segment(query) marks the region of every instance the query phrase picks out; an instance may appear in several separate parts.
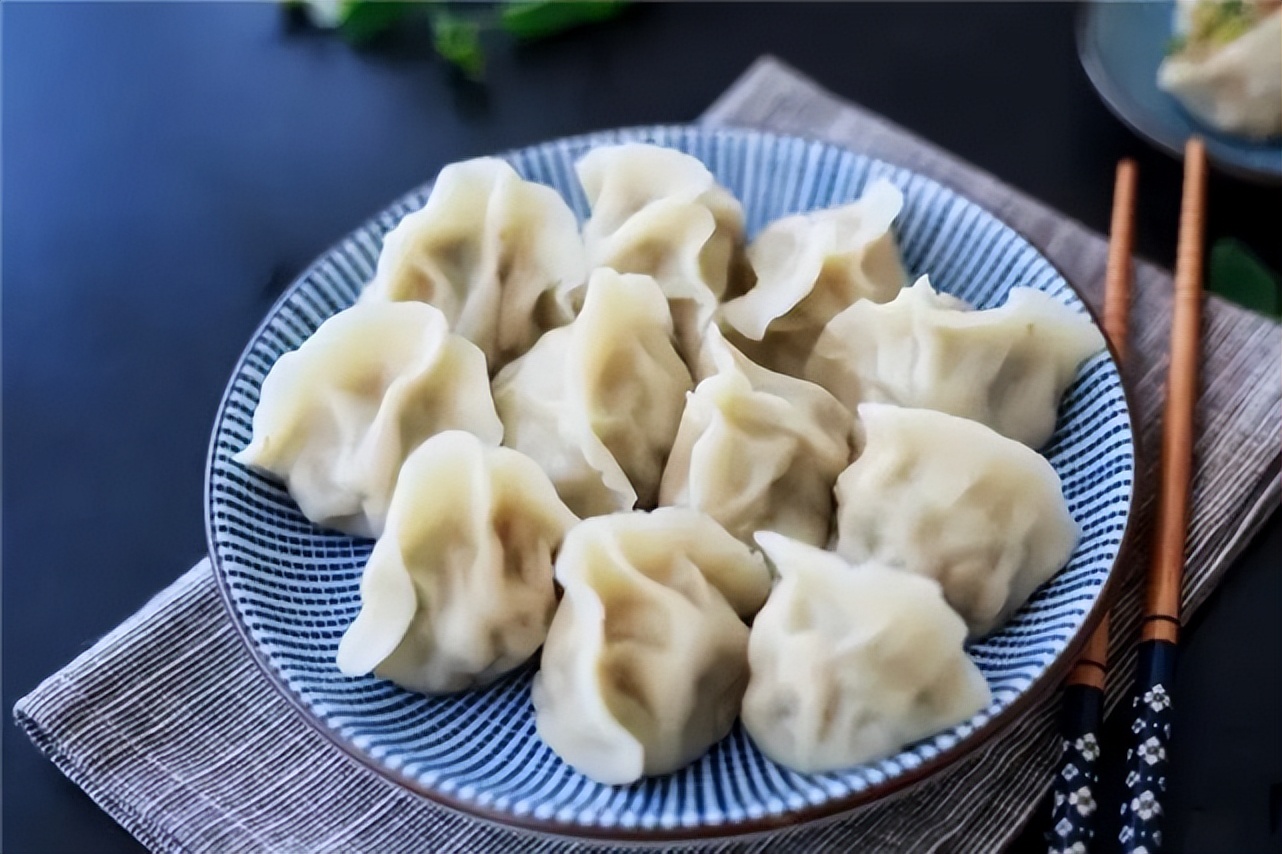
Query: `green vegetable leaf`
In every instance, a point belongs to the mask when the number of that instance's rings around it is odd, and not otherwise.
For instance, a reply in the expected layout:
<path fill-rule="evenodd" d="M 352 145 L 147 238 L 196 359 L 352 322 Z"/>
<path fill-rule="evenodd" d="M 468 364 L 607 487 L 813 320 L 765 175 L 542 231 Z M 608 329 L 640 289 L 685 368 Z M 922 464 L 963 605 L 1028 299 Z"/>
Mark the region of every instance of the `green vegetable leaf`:
<path fill-rule="evenodd" d="M 620 0 L 519 0 L 504 4 L 500 14 L 501 25 L 509 33 L 522 40 L 532 40 L 547 37 L 583 24 L 606 20 L 619 14 L 628 4 Z"/>
<path fill-rule="evenodd" d="M 1165 48 L 1165 56 L 1171 56 L 1183 52 L 1188 45 L 1188 37 L 1183 35 L 1177 35 L 1171 37 L 1167 42 Z"/>
<path fill-rule="evenodd" d="M 1214 244 L 1210 253 L 1208 290 L 1242 306 L 1270 317 L 1282 317 L 1282 309 L 1280 305 L 1278 280 L 1246 246 L 1234 239 L 1221 239 Z"/>
<path fill-rule="evenodd" d="M 367 44 L 388 30 L 412 10 L 416 4 L 405 0 L 393 0 L 393 2 L 371 2 L 371 0 L 343 0 L 339 9 L 338 27 L 345 39 L 354 44 L 361 45 Z"/>
<path fill-rule="evenodd" d="M 471 79 L 480 81 L 484 74 L 485 57 L 480 42 L 480 22 L 456 14 L 438 5 L 431 15 L 434 46 L 437 53 Z"/>

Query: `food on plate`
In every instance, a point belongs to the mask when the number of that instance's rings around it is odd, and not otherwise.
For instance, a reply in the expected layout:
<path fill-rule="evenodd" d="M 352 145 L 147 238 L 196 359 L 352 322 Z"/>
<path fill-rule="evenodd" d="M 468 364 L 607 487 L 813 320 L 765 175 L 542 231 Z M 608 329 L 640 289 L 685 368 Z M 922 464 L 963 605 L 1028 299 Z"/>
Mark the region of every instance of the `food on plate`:
<path fill-rule="evenodd" d="M 752 624 L 748 649 L 751 674 L 743 701 L 742 720 L 753 741 L 775 762 L 802 773 L 834 771 L 888 756 L 914 741 L 962 722 L 988 705 L 991 695 L 985 679 L 963 650 L 967 627 L 946 602 L 937 581 L 870 563 L 850 565 L 839 556 L 774 533 L 762 532 L 756 538 L 781 578 Z"/>
<path fill-rule="evenodd" d="M 624 273 L 638 273 L 653 276 L 671 304 L 679 351 L 691 362 L 696 356 L 703 328 L 710 323 L 721 300 L 741 286 L 734 279 L 744 234 L 742 206 L 698 159 L 682 152 L 654 145 L 636 143 L 595 148 L 580 159 L 575 167 L 592 211 L 582 232 L 590 265 L 609 267 Z M 563 298 L 575 309 L 583 300 L 581 285 L 563 289 Z"/>
<path fill-rule="evenodd" d="M 538 733 L 573 768 L 601 783 L 622 784 L 683 768 L 727 734 L 738 712 L 748 676 L 748 629 L 743 620 L 758 611 L 770 591 L 771 575 L 762 558 L 708 517 L 692 509 L 667 507 L 650 512 L 623 513 L 585 520 L 568 533 L 556 562 L 556 578 L 565 591 L 549 630 L 532 690 Z"/>
<path fill-rule="evenodd" d="M 508 163 L 495 158 L 480 158 L 447 165 L 440 173 L 423 208 L 408 214 L 386 235 L 374 278 L 362 294 L 361 301 L 416 300 L 435 305 L 445 314 L 453 331 L 476 344 L 485 353 L 491 376 L 512 359 L 526 352 L 544 330 L 565 324 L 571 318 L 556 298 L 557 289 L 583 284 L 587 269 L 576 217 L 555 189 L 522 179 Z"/>
<path fill-rule="evenodd" d="M 325 321 L 299 349 L 281 357 L 263 381 L 250 444 L 235 459 L 281 478 L 309 520 L 377 540 L 360 581 L 361 609 L 338 645 L 337 667 L 351 677 L 373 673 L 414 691 L 437 695 L 481 687 L 543 652 L 531 690 L 539 735 L 572 767 L 602 784 L 623 784 L 682 768 L 726 735 L 737 715 L 765 754 L 795 772 L 825 772 L 872 761 L 968 718 L 989 703 L 989 689 L 962 644 L 999 626 L 1068 560 L 1080 535 L 1053 467 L 1035 451 L 1053 434 L 1060 397 L 1104 340 L 1089 319 L 1038 290 L 1014 287 L 1002 307 L 978 311 L 920 279 L 909 288 L 892 227 L 905 198 L 889 180 L 874 180 L 856 203 L 773 221 L 745 251 L 741 206 L 697 158 L 648 144 L 591 150 L 576 167 L 592 212 L 583 229 L 555 190 L 524 180 L 505 162 L 484 157 L 443 168 L 427 203 L 388 233 L 375 277 L 356 304 Z"/>
<path fill-rule="evenodd" d="M 735 536 L 749 544 L 757 530 L 777 531 L 818 546 L 828 543 L 833 512 L 833 484 L 852 456 L 854 440 L 854 419 L 833 396 L 815 384 L 765 369 L 743 356 L 712 326 L 706 331 L 700 363 L 701 382 L 690 392 L 660 488 L 659 504 L 691 506 L 708 514 Z"/>
<path fill-rule="evenodd" d="M 529 352 L 503 369 L 493 381 L 494 400 L 506 431 L 505 444 L 530 456 L 545 469 L 565 503 L 580 517 L 655 506 L 662 472 L 680 421 L 686 392 L 693 386 L 692 378 L 673 344 L 671 315 L 665 295 L 652 277 L 600 268 L 592 273 L 581 312 L 570 325 L 547 332 Z"/>
<path fill-rule="evenodd" d="M 1093 322 L 1044 292 L 1024 287 L 1014 287 L 1001 307 L 973 312 L 963 301 L 934 291 L 925 275 L 886 304 L 859 300 L 832 319 L 819 337 L 803 375 L 827 389 L 853 411 L 862 402 L 886 402 L 908 407 L 933 409 L 977 421 L 1033 448 L 1041 447 L 1053 434 L 1060 398 L 1076 376 L 1080 363 L 1105 348 L 1103 337 Z"/>
<path fill-rule="evenodd" d="M 1037 588 L 1067 563 L 1080 534 L 1063 494 L 1060 479 L 1045 457 L 977 422 L 931 410 L 867 402 L 857 407 L 865 442 L 861 455 L 837 480 L 837 552 L 851 562 L 873 561 L 936 579 L 942 586 L 946 600 L 965 620 L 973 636 L 982 636 L 1004 622 Z"/>
<path fill-rule="evenodd" d="M 450 332 L 444 314 L 427 304 L 374 302 L 353 306 L 327 319 L 297 350 L 282 355 L 263 380 L 250 443 L 234 459 L 282 479 L 305 516 L 315 523 L 357 536 L 376 537 L 382 532 L 389 502 L 402 463 L 412 450 L 431 435 L 450 429 L 467 430 L 493 446 L 501 442 L 504 431 L 490 394 L 484 355 L 474 344 Z"/>
<path fill-rule="evenodd" d="M 340 642 L 336 660 L 343 673 L 354 676 L 373 672 L 409 689 L 430 694 L 453 692 L 487 683 L 526 662 L 542 644 L 556 606 L 553 573 L 553 556 L 577 518 L 559 499 L 548 477 L 532 460 L 508 448 L 489 446 L 465 431 L 445 431 L 430 438 L 407 457 L 391 499 L 385 531 L 374 546 L 361 580 L 361 611 Z"/>
<path fill-rule="evenodd" d="M 1178 0 L 1175 17 L 1175 34 L 1170 51 L 1158 69 L 1158 86 L 1178 99 L 1198 120 L 1222 132 L 1258 139 L 1282 135 L 1282 3 L 1277 0 Z"/>
<path fill-rule="evenodd" d="M 756 361 L 775 370 L 798 375 L 822 329 L 835 315 L 859 299 L 885 303 L 896 296 L 907 281 L 891 226 L 905 204 L 901 190 L 885 179 L 872 182 L 858 201 L 843 206 L 789 216 L 768 224 L 748 247 L 747 254 L 756 282 L 745 294 L 725 303 L 721 311 L 722 321 L 737 335 L 731 340 Z"/>

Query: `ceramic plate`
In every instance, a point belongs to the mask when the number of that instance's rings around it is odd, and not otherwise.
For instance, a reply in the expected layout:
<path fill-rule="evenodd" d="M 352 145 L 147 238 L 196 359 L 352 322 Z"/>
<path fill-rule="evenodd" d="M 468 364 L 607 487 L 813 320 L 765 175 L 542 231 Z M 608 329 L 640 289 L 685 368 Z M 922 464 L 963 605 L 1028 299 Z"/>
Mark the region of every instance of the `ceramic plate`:
<path fill-rule="evenodd" d="M 298 347 L 324 319 L 352 303 L 374 270 L 382 236 L 407 212 L 422 205 L 429 188 L 423 186 L 389 207 L 319 259 L 287 290 L 254 335 L 234 371 L 218 414 L 211 442 L 206 496 L 209 547 L 230 610 L 258 662 L 310 721 L 366 764 L 437 802 L 496 821 L 565 835 L 614 839 L 665 839 L 737 835 L 833 815 L 897 791 L 940 770 L 990 738 L 1059 678 L 1103 609 L 1095 607 L 1114 569 L 1130 512 L 1135 459 L 1129 409 L 1115 363 L 1106 352 L 1087 362 L 1063 401 L 1057 431 L 1044 452 L 1058 472 L 1083 536 L 1069 563 L 1003 629 L 967 648 L 992 687 L 993 703 L 971 719 L 883 760 L 833 774 L 795 774 L 765 759 L 739 726 L 696 763 L 676 773 L 620 787 L 597 784 L 565 765 L 537 736 L 529 692 L 534 663 L 484 689 L 448 697 L 424 697 L 373 677 L 347 678 L 333 664 L 339 639 L 359 609 L 358 581 L 372 543 L 314 527 L 279 484 L 233 462 L 232 455 L 248 443 L 261 382 L 280 354 Z M 622 130 L 552 142 L 504 155 L 524 177 L 558 188 L 582 219 L 588 210 L 572 164 L 593 146 L 624 141 L 649 141 L 683 150 L 701 159 L 744 204 L 750 234 L 781 215 L 853 201 L 870 180 L 885 176 L 903 190 L 907 202 L 896 229 L 908 270 L 930 273 L 935 286 L 984 308 L 998 305 L 1016 284 L 1040 289 L 1082 313 L 1087 308 L 1058 271 L 1020 236 L 978 206 L 924 177 L 828 144 L 751 132 L 676 127 Z"/>
<path fill-rule="evenodd" d="M 1157 87 L 1157 71 L 1171 37 L 1174 8 L 1173 2 L 1097 2 L 1084 5 L 1078 25 L 1078 50 L 1084 69 L 1106 105 L 1122 122 L 1160 148 L 1180 158 L 1187 139 L 1195 132 L 1205 138 L 1209 160 L 1225 171 L 1255 182 L 1282 183 L 1282 137 L 1258 142 L 1222 134 L 1196 122 L 1174 98 Z"/>

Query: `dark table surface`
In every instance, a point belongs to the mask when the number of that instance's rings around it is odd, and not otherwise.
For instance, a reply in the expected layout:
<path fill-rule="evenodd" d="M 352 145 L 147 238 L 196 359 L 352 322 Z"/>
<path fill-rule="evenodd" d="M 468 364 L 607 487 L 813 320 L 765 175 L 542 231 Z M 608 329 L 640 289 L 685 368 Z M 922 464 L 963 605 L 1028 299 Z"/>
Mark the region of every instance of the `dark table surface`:
<path fill-rule="evenodd" d="M 1180 166 L 1130 135 L 1098 102 L 1076 60 L 1073 7 L 1061 5 L 644 5 L 613 22 L 521 48 L 492 44 L 488 86 L 460 85 L 415 33 L 359 53 L 332 36 L 293 31 L 272 4 L 3 4 L 3 701 L 6 708 L 197 560 L 204 549 L 201 492 L 208 429 L 234 360 L 275 296 L 310 259 L 393 197 L 431 177 L 448 161 L 602 127 L 693 119 L 762 52 L 776 53 L 838 93 L 875 109 L 1101 231 L 1107 227 L 1113 165 L 1123 155 L 1137 156 L 1141 169 L 1140 251 L 1161 262 L 1173 258 Z M 1190 628 L 1176 694 L 1177 728 L 1169 825 L 1172 851 L 1282 851 L 1282 792 L 1282 521 L 1276 516 Z M 46 762 L 7 719 L 3 739 L 4 850 L 12 852 L 126 852 L 140 847 Z M 1282 191 L 1258 189 L 1217 175 L 1211 180 L 1209 235 L 1242 237 L 1275 268 L 1282 268 Z M 1014 850 L 1041 851 L 1036 821 Z M 1115 722 L 1106 747 L 1116 752 L 1123 735 Z"/>

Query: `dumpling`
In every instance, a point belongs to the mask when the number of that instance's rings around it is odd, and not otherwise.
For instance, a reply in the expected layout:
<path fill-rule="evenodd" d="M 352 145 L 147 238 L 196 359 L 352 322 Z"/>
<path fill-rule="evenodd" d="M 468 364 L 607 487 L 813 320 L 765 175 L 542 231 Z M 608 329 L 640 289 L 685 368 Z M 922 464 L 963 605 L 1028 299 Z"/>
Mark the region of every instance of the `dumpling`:
<path fill-rule="evenodd" d="M 1002 434 L 1035 448 L 1043 446 L 1054 431 L 1060 398 L 1076 376 L 1080 363 L 1105 348 L 1104 338 L 1093 322 L 1044 292 L 1024 287 L 1012 288 L 1003 306 L 978 312 L 946 294 L 937 294 L 924 276 L 887 304 L 859 301 L 840 313 L 825 327 L 806 366 L 803 376 L 827 389 L 853 411 L 860 402 L 882 402 L 941 411 L 982 422 Z"/>
<path fill-rule="evenodd" d="M 650 513 L 636 512 L 588 519 L 570 531 L 556 562 L 556 577 L 565 590 L 547 637 L 532 690 L 538 734 L 563 760 L 588 777 L 606 784 L 627 784 L 645 776 L 672 772 L 690 763 L 728 733 L 739 710 L 748 675 L 746 618 L 758 610 L 770 591 L 771 577 L 763 559 L 705 515 L 687 508 L 661 508 Z"/>
<path fill-rule="evenodd" d="M 236 461 L 281 477 L 305 516 L 317 524 L 358 536 L 379 536 L 398 472 L 407 455 L 426 438 L 447 429 L 467 430 L 492 446 L 500 443 L 504 433 L 490 393 L 484 354 L 466 339 L 450 333 L 444 315 L 426 303 L 374 303 L 355 305 L 327 319 L 299 349 L 281 356 L 263 381 L 250 444 L 235 456 Z"/>
<path fill-rule="evenodd" d="M 710 515 L 736 537 L 751 545 L 755 530 L 777 531 L 815 545 L 827 544 L 833 515 L 833 485 L 852 457 L 854 438 L 853 416 L 818 385 L 767 370 L 751 362 L 726 342 L 714 325 L 704 339 L 701 364 L 709 373 L 689 396 L 660 487 L 659 504 L 692 506 Z"/>
<path fill-rule="evenodd" d="M 498 413 L 506 428 L 506 444 L 532 457 L 549 475 L 562 498 L 580 518 L 656 504 L 662 472 L 678 428 L 686 393 L 692 386 L 692 378 L 673 345 L 670 311 L 659 286 L 647 275 L 625 275 L 603 267 L 592 274 L 582 312 L 570 325 L 547 332 L 527 354 L 506 367 L 494 380 L 493 387 Z"/>
<path fill-rule="evenodd" d="M 650 144 L 632 143 L 595 148 L 578 161 L 576 169 L 592 212 L 582 231 L 590 267 L 606 266 L 622 272 L 653 276 L 670 302 L 679 349 L 691 363 L 696 356 L 703 329 L 711 322 L 720 301 L 742 286 L 736 279 L 743 242 L 744 219 L 741 205 L 697 158 L 676 150 Z M 572 309 L 583 301 L 582 288 L 573 286 L 561 292 Z"/>
<path fill-rule="evenodd" d="M 449 430 L 427 440 L 406 459 L 391 502 L 386 529 L 375 545 L 361 580 L 361 611 L 340 642 L 336 662 L 343 673 L 353 677 L 373 672 L 411 690 L 432 694 L 457 691 L 487 683 L 527 661 L 543 642 L 556 606 L 552 560 L 567 531 L 578 521 L 557 496 L 549 480 L 533 461 L 511 449 L 487 446 L 470 434 Z"/>
<path fill-rule="evenodd" d="M 416 300 L 435 305 L 444 312 L 453 331 L 476 344 L 485 353 L 490 374 L 529 349 L 543 331 L 569 322 L 570 316 L 555 297 L 558 289 L 582 284 L 588 274 L 575 214 L 554 189 L 522 179 L 508 163 L 494 158 L 479 158 L 445 166 L 440 173 L 423 208 L 408 215 L 386 235 L 374 278 L 362 295 L 362 300 Z"/>
<path fill-rule="evenodd" d="M 746 253 L 757 281 L 746 294 L 727 302 L 720 311 L 723 323 L 745 340 L 740 349 L 767 367 L 798 376 L 818 335 L 831 318 L 857 300 L 890 301 L 907 282 L 891 226 L 905 203 L 901 191 L 886 179 L 873 182 L 858 201 L 839 207 L 786 217 L 767 225 L 749 246 Z"/>
<path fill-rule="evenodd" d="M 964 618 L 973 635 L 984 635 L 1005 621 L 1039 586 L 1066 564 L 1081 533 L 1068 508 L 1057 473 L 1040 454 L 974 421 L 930 410 L 866 403 L 857 408 L 865 443 L 860 456 L 837 479 L 837 552 L 852 562 L 874 561 L 938 580 L 950 605 Z"/>
<path fill-rule="evenodd" d="M 1178 50 L 1163 60 L 1158 70 L 1158 86 L 1178 99 L 1196 118 L 1219 131 L 1259 139 L 1282 134 L 1282 11 L 1276 2 L 1222 2 L 1218 0 L 1196 0 L 1177 3 L 1176 26 Z"/>
<path fill-rule="evenodd" d="M 910 743 L 963 722 L 988 705 L 992 697 L 984 677 L 962 649 L 967 627 L 947 605 L 936 581 L 871 564 L 849 565 L 836 555 L 767 531 L 756 536 L 781 579 L 754 620 L 749 641 L 750 678 L 742 707 L 742 722 L 757 746 L 773 761 L 804 774 L 839 770 L 891 755 Z"/>

